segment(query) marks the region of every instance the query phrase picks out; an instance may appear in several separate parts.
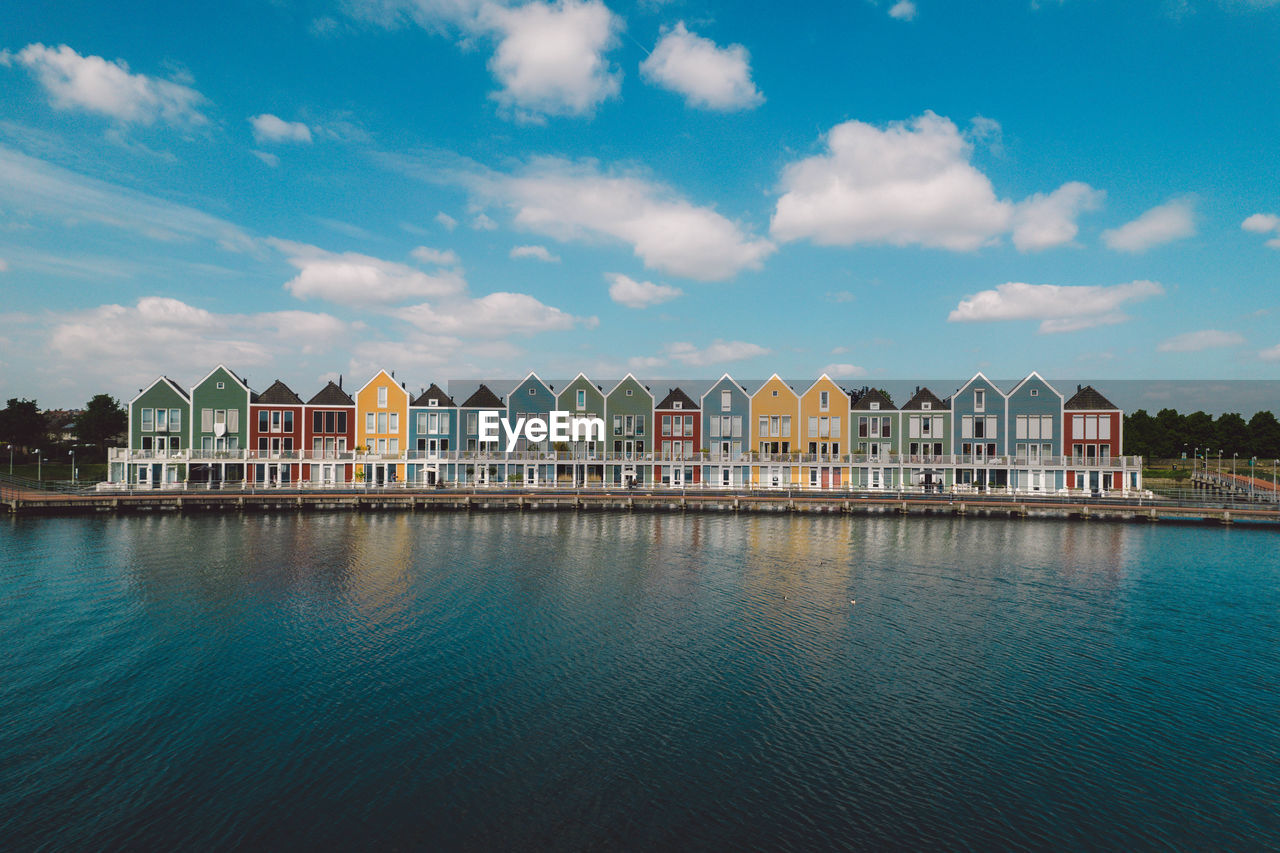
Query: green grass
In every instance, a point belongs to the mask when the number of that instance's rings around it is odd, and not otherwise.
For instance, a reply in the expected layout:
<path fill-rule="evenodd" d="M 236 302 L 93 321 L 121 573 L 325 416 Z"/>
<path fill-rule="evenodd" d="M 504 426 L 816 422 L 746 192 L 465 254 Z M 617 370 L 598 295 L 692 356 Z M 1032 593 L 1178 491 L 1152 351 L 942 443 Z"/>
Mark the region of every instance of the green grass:
<path fill-rule="evenodd" d="M 71 479 L 71 464 L 67 462 L 48 463 L 38 466 L 34 461 L 29 463 L 14 463 L 13 476 L 34 480 L 38 479 L 47 480 L 67 481 Z M 77 463 L 78 481 L 87 484 L 105 480 L 107 475 L 107 465 L 103 463 Z M 7 464 L 0 462 L 0 471 L 8 472 Z"/>

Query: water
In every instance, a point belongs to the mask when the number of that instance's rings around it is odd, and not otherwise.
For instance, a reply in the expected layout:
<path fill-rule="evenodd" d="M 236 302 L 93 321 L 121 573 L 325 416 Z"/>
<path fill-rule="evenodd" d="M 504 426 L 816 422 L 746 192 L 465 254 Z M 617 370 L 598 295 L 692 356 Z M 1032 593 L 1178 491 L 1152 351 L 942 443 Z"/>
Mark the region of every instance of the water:
<path fill-rule="evenodd" d="M 1135 848 L 1219 849 L 1280 847 L 1280 569 L 1274 533 L 1237 529 L 964 519 L 548 514 L 329 515 L 13 519 L 0 525 L 0 833 L 6 850 L 178 847 L 522 849 Z"/>

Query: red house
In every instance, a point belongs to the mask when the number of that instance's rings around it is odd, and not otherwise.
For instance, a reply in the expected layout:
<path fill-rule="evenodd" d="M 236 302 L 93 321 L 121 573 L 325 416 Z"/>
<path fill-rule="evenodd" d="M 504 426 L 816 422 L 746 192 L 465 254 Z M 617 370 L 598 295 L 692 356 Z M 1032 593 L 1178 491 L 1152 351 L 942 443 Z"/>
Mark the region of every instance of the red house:
<path fill-rule="evenodd" d="M 1099 491 L 1126 488 L 1118 458 L 1122 455 L 1122 411 L 1091 386 L 1077 386 L 1077 393 L 1064 403 L 1063 452 L 1067 460 L 1066 485 L 1067 489 L 1081 489 Z"/>
<path fill-rule="evenodd" d="M 334 485 L 351 482 L 353 475 L 352 450 L 355 444 L 356 410 L 354 400 L 343 391 L 340 383 L 330 382 L 305 404 L 303 418 L 303 446 L 305 450 L 305 461 L 302 474 L 304 481 L 312 485 Z"/>
<path fill-rule="evenodd" d="M 280 380 L 276 380 L 268 389 L 250 399 L 249 412 L 249 462 L 246 479 L 253 485 L 285 486 L 296 483 L 299 479 L 298 451 L 302 449 L 302 400 Z"/>
<path fill-rule="evenodd" d="M 701 482 L 701 469 L 697 461 L 697 454 L 703 450 L 699 405 L 680 389 L 675 388 L 654 408 L 654 433 L 656 437 L 654 481 L 665 485 L 682 486 Z"/>

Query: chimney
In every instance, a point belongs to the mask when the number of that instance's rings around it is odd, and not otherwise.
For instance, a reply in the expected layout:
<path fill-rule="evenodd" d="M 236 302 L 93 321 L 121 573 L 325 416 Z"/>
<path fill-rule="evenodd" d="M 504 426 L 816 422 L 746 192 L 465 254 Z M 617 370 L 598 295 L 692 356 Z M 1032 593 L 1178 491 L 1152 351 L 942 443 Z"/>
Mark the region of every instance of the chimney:
<path fill-rule="evenodd" d="M 339 389 L 342 390 L 343 378 L 342 374 L 340 374 L 338 384 Z"/>

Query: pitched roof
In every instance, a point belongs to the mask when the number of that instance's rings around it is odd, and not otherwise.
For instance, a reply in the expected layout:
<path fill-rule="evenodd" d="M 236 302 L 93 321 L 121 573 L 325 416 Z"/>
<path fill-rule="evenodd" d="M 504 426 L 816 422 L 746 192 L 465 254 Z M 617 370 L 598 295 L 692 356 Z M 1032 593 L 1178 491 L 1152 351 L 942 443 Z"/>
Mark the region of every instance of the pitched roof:
<path fill-rule="evenodd" d="M 291 405 L 301 405 L 302 401 L 288 386 L 278 379 L 272 385 L 256 396 L 256 402 L 262 404 Z"/>
<path fill-rule="evenodd" d="M 488 388 L 488 386 L 482 383 L 476 391 L 462 403 L 462 408 L 473 408 L 490 409 L 503 408 L 505 405 L 501 399 Z"/>
<path fill-rule="evenodd" d="M 1091 386 L 1078 387 L 1078 391 L 1064 405 L 1064 409 L 1085 410 L 1118 410 L 1118 407 L 1113 404 L 1099 392 Z"/>
<path fill-rule="evenodd" d="M 433 383 L 412 402 L 412 406 L 426 406 L 430 405 L 430 401 L 434 400 L 437 406 L 444 407 L 457 407 L 457 405 L 437 384 Z"/>
<path fill-rule="evenodd" d="M 699 410 L 699 405 L 686 394 L 679 387 L 671 389 L 667 396 L 654 408 L 659 409 L 674 409 L 674 403 L 679 402 L 681 410 Z"/>
<path fill-rule="evenodd" d="M 851 403 L 851 410 L 870 410 L 872 402 L 879 402 L 879 410 L 893 410 L 896 408 L 890 398 L 879 390 L 873 388 L 868 390 Z"/>
<path fill-rule="evenodd" d="M 950 408 L 949 403 L 941 400 L 932 392 L 926 387 L 918 388 L 911 399 L 900 408 L 903 410 L 923 410 L 923 403 L 930 403 L 930 410 L 947 410 Z"/>
<path fill-rule="evenodd" d="M 353 406 L 355 401 L 336 384 L 331 379 L 325 387 L 308 401 L 306 405 L 347 406 Z"/>

